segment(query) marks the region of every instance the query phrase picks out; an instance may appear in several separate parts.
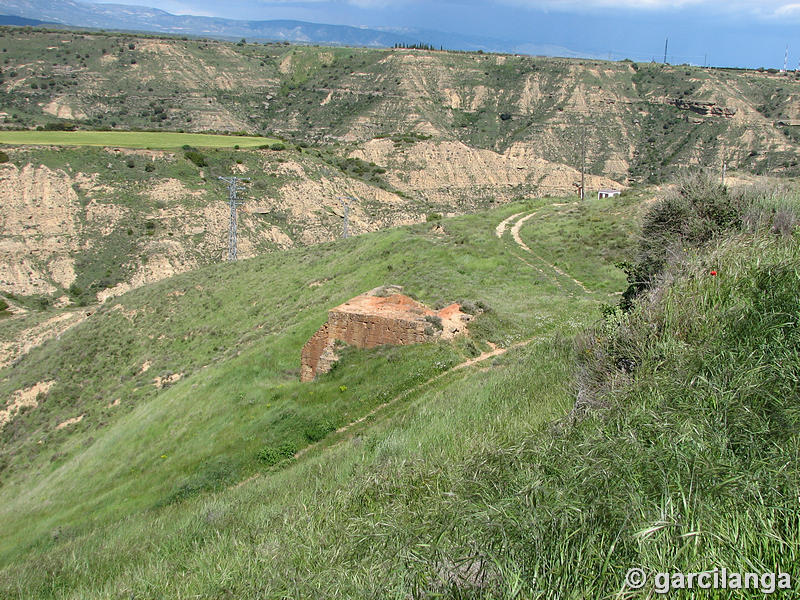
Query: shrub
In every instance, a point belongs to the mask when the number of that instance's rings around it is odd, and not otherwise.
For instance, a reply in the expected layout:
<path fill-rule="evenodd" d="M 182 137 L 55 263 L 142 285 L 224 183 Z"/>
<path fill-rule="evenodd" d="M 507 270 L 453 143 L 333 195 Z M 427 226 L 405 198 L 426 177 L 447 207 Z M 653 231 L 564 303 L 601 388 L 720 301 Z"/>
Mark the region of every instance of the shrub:
<path fill-rule="evenodd" d="M 461 311 L 471 315 L 475 315 L 479 310 L 476 304 L 469 300 L 461 300 L 459 303 Z"/>
<path fill-rule="evenodd" d="M 50 307 L 51 303 L 51 299 L 46 296 L 39 295 L 32 298 L 32 306 L 37 310 L 45 310 Z"/>
<path fill-rule="evenodd" d="M 315 420 L 311 420 L 304 426 L 303 433 L 308 441 L 313 443 L 321 440 L 326 437 L 329 433 L 333 432 L 336 428 L 332 423 L 326 420 L 317 421 Z"/>
<path fill-rule="evenodd" d="M 431 213 L 427 214 L 426 219 L 427 222 L 438 221 L 442 219 L 442 215 L 438 213 Z"/>
<path fill-rule="evenodd" d="M 147 163 L 145 166 L 144 170 L 147 172 L 154 172 L 155 170 L 155 165 L 152 163 Z"/>
<path fill-rule="evenodd" d="M 730 194 L 725 187 L 703 175 L 689 176 L 680 182 L 676 191 L 655 204 L 644 216 L 638 252 L 634 262 L 625 262 L 617 265 L 626 272 L 629 285 L 622 298 L 621 305 L 625 310 L 630 309 L 633 298 L 652 285 L 653 281 L 662 273 L 670 256 L 679 255 L 685 247 L 700 247 L 723 231 L 742 228 L 742 202 Z"/>
<path fill-rule="evenodd" d="M 425 315 L 425 321 L 431 324 L 434 329 L 440 331 L 443 329 L 442 320 L 439 316 L 435 315 Z"/>
<path fill-rule="evenodd" d="M 74 131 L 76 128 L 75 124 L 67 121 L 61 122 L 49 122 L 44 125 L 44 130 L 49 131 Z"/>
<path fill-rule="evenodd" d="M 0 151 L 0 163 L 5 163 L 9 161 L 10 160 L 8 154 L 4 152 Z"/>
<path fill-rule="evenodd" d="M 85 291 L 78 286 L 74 283 L 68 287 L 67 293 L 71 300 L 79 306 L 84 306 L 88 303 L 86 298 Z"/>
<path fill-rule="evenodd" d="M 130 168 L 134 168 L 135 166 L 135 161 L 132 159 L 128 159 L 126 162 L 127 167 Z"/>
<path fill-rule="evenodd" d="M 197 473 L 185 479 L 177 485 L 173 489 L 164 499 L 157 503 L 157 506 L 164 506 L 177 503 L 197 495 L 203 492 L 217 491 L 230 485 L 238 479 L 238 469 L 226 456 L 207 460 L 199 469 Z"/>
<path fill-rule="evenodd" d="M 791 236 L 797 226 L 798 220 L 797 216 L 793 211 L 786 209 L 778 209 L 773 216 L 771 229 L 772 233 L 778 234 L 786 237 Z"/>
<path fill-rule="evenodd" d="M 257 459 L 267 466 L 272 466 L 282 461 L 293 457 L 297 450 L 295 445 L 290 442 L 285 442 L 277 446 L 266 446 L 257 453 Z"/>
<path fill-rule="evenodd" d="M 282 151 L 286 149 L 286 145 L 281 142 L 277 142 L 270 145 L 269 148 L 274 151 Z"/>
<path fill-rule="evenodd" d="M 190 150 L 185 152 L 184 156 L 190 161 L 200 168 L 207 166 L 206 157 L 201 153 L 195 150 Z"/>
<path fill-rule="evenodd" d="M 1 298 L 0 299 L 0 313 L 8 311 L 9 307 L 9 305 L 7 301 Z"/>

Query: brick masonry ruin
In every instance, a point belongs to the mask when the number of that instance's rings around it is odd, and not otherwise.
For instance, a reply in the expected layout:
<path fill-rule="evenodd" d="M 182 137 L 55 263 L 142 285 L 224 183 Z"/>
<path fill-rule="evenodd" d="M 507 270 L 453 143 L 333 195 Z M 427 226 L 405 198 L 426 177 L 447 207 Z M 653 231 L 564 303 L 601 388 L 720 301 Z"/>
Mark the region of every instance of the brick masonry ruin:
<path fill-rule="evenodd" d="M 334 353 L 337 341 L 360 348 L 372 348 L 382 345 L 403 345 L 420 343 L 437 339 L 449 339 L 460 333 L 466 332 L 466 325 L 471 317 L 461 311 L 459 304 L 452 304 L 439 311 L 435 311 L 401 293 L 400 286 L 384 286 L 360 295 L 329 311 L 328 320 L 309 340 L 303 348 L 301 356 L 301 381 L 312 381 L 318 374 L 328 372 L 339 357 Z M 437 325 L 437 319 L 441 319 L 441 329 Z"/>

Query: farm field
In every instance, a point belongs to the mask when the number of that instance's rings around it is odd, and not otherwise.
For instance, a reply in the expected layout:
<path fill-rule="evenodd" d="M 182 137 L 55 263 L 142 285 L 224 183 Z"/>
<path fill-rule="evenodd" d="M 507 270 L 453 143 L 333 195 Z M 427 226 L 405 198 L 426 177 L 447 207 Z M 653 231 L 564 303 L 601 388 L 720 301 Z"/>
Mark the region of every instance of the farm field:
<path fill-rule="evenodd" d="M 1 131 L 0 136 L 0 144 L 14 145 L 91 146 L 108 146 L 139 149 L 176 149 L 186 145 L 204 148 L 212 148 L 255 147 L 277 143 L 277 139 L 255 136 L 235 136 L 193 133 L 161 132 L 93 131 Z"/>

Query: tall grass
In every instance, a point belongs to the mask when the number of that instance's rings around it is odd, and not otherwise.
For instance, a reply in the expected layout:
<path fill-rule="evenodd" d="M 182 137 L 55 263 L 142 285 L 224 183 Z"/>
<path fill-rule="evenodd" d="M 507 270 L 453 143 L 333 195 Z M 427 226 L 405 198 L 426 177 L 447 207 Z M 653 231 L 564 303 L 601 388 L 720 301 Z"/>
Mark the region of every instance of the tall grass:
<path fill-rule="evenodd" d="M 737 229 L 713 237 L 670 262 L 627 314 L 617 310 L 573 347 L 570 337 L 580 323 L 567 315 L 530 347 L 518 348 L 482 367 L 452 372 L 413 392 L 405 401 L 314 448 L 298 460 L 236 486 L 189 498 L 42 543 L 0 572 L 0 595 L 29 598 L 547 598 L 560 599 L 653 597 L 652 584 L 637 592 L 624 588 L 624 575 L 633 566 L 646 572 L 728 570 L 793 572 L 800 556 L 800 454 L 798 392 L 800 377 L 800 251 L 797 233 L 772 233 L 774 217 L 755 230 Z M 592 378 L 591 401 L 573 412 L 576 361 Z M 725 595 L 695 590 L 682 597 L 715 598 Z"/>

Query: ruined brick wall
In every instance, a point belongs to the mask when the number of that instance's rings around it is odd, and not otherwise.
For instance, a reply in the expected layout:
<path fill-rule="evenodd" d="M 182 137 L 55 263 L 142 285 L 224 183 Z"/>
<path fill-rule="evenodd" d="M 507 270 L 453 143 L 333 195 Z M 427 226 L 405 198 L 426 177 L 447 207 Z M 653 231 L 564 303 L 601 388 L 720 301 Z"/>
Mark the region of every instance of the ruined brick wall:
<path fill-rule="evenodd" d="M 360 348 L 371 348 L 385 344 L 400 345 L 424 342 L 426 339 L 424 323 L 395 319 L 378 315 L 367 315 L 342 312 L 332 310 L 329 314 L 328 326 L 329 330 L 329 336 Z"/>
<path fill-rule="evenodd" d="M 425 332 L 426 323 L 373 315 L 369 315 L 330 310 L 328 322 L 310 338 L 302 350 L 301 361 L 301 381 L 311 381 L 319 373 L 327 372 L 336 358 L 331 351 L 336 339 L 359 348 L 373 348 L 385 344 L 402 345 L 425 342 L 429 337 Z"/>
<path fill-rule="evenodd" d="M 328 325 L 326 322 L 309 340 L 304 346 L 301 353 L 301 381 L 312 381 L 315 375 L 319 359 L 328 343 Z"/>
<path fill-rule="evenodd" d="M 358 348 L 372 348 L 382 345 L 403 345 L 420 343 L 434 339 L 451 339 L 454 335 L 466 332 L 466 324 L 472 317 L 461 312 L 459 304 L 453 304 L 437 312 L 432 310 L 415 300 L 398 292 L 402 289 L 398 286 L 384 286 L 360 295 L 329 311 L 328 321 L 312 336 L 302 349 L 301 358 L 301 381 L 312 381 L 317 374 L 328 372 L 337 359 L 335 344 L 339 341 Z M 430 327 L 436 320 L 428 321 L 435 316 L 440 327 Z"/>

